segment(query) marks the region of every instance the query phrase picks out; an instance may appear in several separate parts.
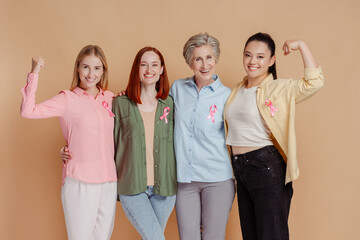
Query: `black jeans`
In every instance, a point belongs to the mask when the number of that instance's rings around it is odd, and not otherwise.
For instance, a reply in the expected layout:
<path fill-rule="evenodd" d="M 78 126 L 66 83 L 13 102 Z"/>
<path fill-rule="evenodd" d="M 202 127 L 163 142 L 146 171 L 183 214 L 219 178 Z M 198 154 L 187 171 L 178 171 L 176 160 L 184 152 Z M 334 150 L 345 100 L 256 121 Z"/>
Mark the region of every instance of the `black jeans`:
<path fill-rule="evenodd" d="M 232 163 L 237 185 L 237 191 L 239 211 L 243 240 L 284 240 L 289 239 L 288 221 L 291 199 L 293 194 L 292 183 L 285 184 L 285 180 L 286 164 L 276 148 L 273 146 L 267 146 L 260 149 L 246 153 L 232 156 Z"/>

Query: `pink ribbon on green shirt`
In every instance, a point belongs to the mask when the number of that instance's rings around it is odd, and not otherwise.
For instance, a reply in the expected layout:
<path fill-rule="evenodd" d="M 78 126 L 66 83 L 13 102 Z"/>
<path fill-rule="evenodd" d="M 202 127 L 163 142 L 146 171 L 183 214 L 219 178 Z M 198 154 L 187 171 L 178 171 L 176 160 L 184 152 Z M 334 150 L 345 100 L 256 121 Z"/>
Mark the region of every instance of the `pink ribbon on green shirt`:
<path fill-rule="evenodd" d="M 217 109 L 216 105 L 211 105 L 210 110 L 209 108 L 210 113 L 207 118 L 208 119 L 210 119 L 211 117 L 213 124 L 215 121 L 214 115 L 217 110 Z"/>
<path fill-rule="evenodd" d="M 265 103 L 266 106 L 269 106 L 272 118 L 274 115 L 274 111 L 277 112 L 278 112 L 278 110 L 273 104 L 271 101 L 272 100 L 266 100 Z"/>
<path fill-rule="evenodd" d="M 165 122 L 167 125 L 168 121 L 166 116 L 170 113 L 170 107 L 168 106 L 164 108 L 164 114 L 160 117 L 160 121 L 161 120 L 165 118 Z"/>
<path fill-rule="evenodd" d="M 110 109 L 107 102 L 105 101 L 103 101 L 102 104 L 105 109 L 109 112 L 110 117 L 115 117 L 115 116 Z"/>

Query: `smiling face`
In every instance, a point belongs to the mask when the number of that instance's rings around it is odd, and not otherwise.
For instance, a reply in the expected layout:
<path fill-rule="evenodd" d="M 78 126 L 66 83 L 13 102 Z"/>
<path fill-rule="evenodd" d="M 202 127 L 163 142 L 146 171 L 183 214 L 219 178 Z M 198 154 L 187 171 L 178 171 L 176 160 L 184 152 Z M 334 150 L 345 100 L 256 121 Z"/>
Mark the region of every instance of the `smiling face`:
<path fill-rule="evenodd" d="M 209 45 L 202 45 L 202 46 L 194 48 L 192 54 L 192 59 L 190 67 L 193 71 L 195 76 L 195 80 L 198 81 L 206 81 L 210 80 L 213 75 L 215 74 L 215 70 L 216 60 L 212 47 Z"/>
<path fill-rule="evenodd" d="M 141 84 L 151 85 L 156 83 L 160 78 L 160 76 L 163 72 L 163 67 L 162 67 L 160 58 L 155 52 L 151 51 L 146 51 L 142 56 L 140 62 L 139 75 Z"/>
<path fill-rule="evenodd" d="M 267 77 L 269 73 L 268 74 L 269 67 L 273 65 L 275 61 L 275 55 L 271 57 L 271 52 L 266 43 L 259 41 L 252 41 L 247 44 L 244 50 L 243 57 L 243 64 L 246 72 L 248 76 L 248 81 L 257 81 L 261 82 L 263 80 Z"/>
<path fill-rule="evenodd" d="M 79 87 L 83 89 L 88 92 L 90 92 L 94 90 L 96 90 L 96 86 L 100 81 L 102 77 L 104 71 L 102 61 L 97 57 L 93 55 L 88 55 L 83 58 L 80 62 L 77 70 L 78 72 L 80 83 Z"/>

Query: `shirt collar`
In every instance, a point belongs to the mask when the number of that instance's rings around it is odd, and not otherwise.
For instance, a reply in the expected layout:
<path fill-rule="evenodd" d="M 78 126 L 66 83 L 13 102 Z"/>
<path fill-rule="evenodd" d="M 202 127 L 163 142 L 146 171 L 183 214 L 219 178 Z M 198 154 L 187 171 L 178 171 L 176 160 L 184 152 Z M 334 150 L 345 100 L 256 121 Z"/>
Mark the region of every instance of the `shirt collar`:
<path fill-rule="evenodd" d="M 160 98 L 158 98 L 158 102 L 159 101 L 165 104 L 165 100 L 164 100 Z"/>
<path fill-rule="evenodd" d="M 204 86 L 203 88 L 208 87 L 213 91 L 215 91 L 221 84 L 221 83 L 220 79 L 218 75 L 214 74 L 212 77 L 212 78 L 214 81 L 212 84 Z M 185 81 L 185 82 L 193 85 L 193 86 L 197 86 L 196 85 L 194 78 L 196 76 L 194 76 L 187 78 Z"/>
<path fill-rule="evenodd" d="M 273 80 L 273 75 L 270 73 L 262 82 L 259 86 L 259 88 L 263 88 L 264 85 Z"/>
<path fill-rule="evenodd" d="M 80 96 L 83 95 L 88 95 L 88 93 L 86 91 L 79 87 L 77 87 L 72 91 L 75 93 Z M 98 96 L 99 94 L 104 95 L 104 91 L 99 87 L 98 86 L 99 91 Z"/>

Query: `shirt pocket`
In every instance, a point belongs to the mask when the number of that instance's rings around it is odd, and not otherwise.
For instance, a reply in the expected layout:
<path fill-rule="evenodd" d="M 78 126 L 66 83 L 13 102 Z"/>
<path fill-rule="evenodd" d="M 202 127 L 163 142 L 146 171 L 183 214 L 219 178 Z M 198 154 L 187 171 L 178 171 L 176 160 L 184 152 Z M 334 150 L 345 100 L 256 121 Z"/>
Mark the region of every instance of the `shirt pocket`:
<path fill-rule="evenodd" d="M 157 120 L 156 119 L 156 124 L 159 124 L 158 128 L 160 129 L 159 133 L 159 137 L 163 140 L 169 140 L 169 141 L 173 139 L 174 125 L 174 120 L 169 118 L 166 124 L 164 120 L 159 120 L 161 119 Z M 155 132 L 155 137 L 157 136 Z"/>
<path fill-rule="evenodd" d="M 127 117 L 119 119 L 120 127 L 121 139 L 125 140 L 135 138 L 140 136 L 140 130 L 141 128 L 139 124 L 138 125 L 134 116 L 130 116 L 128 117 Z"/>
<path fill-rule="evenodd" d="M 209 120 L 210 121 L 206 124 L 205 135 L 208 137 L 225 138 L 224 131 L 224 121 L 222 120 L 220 120 L 213 122 Z"/>

